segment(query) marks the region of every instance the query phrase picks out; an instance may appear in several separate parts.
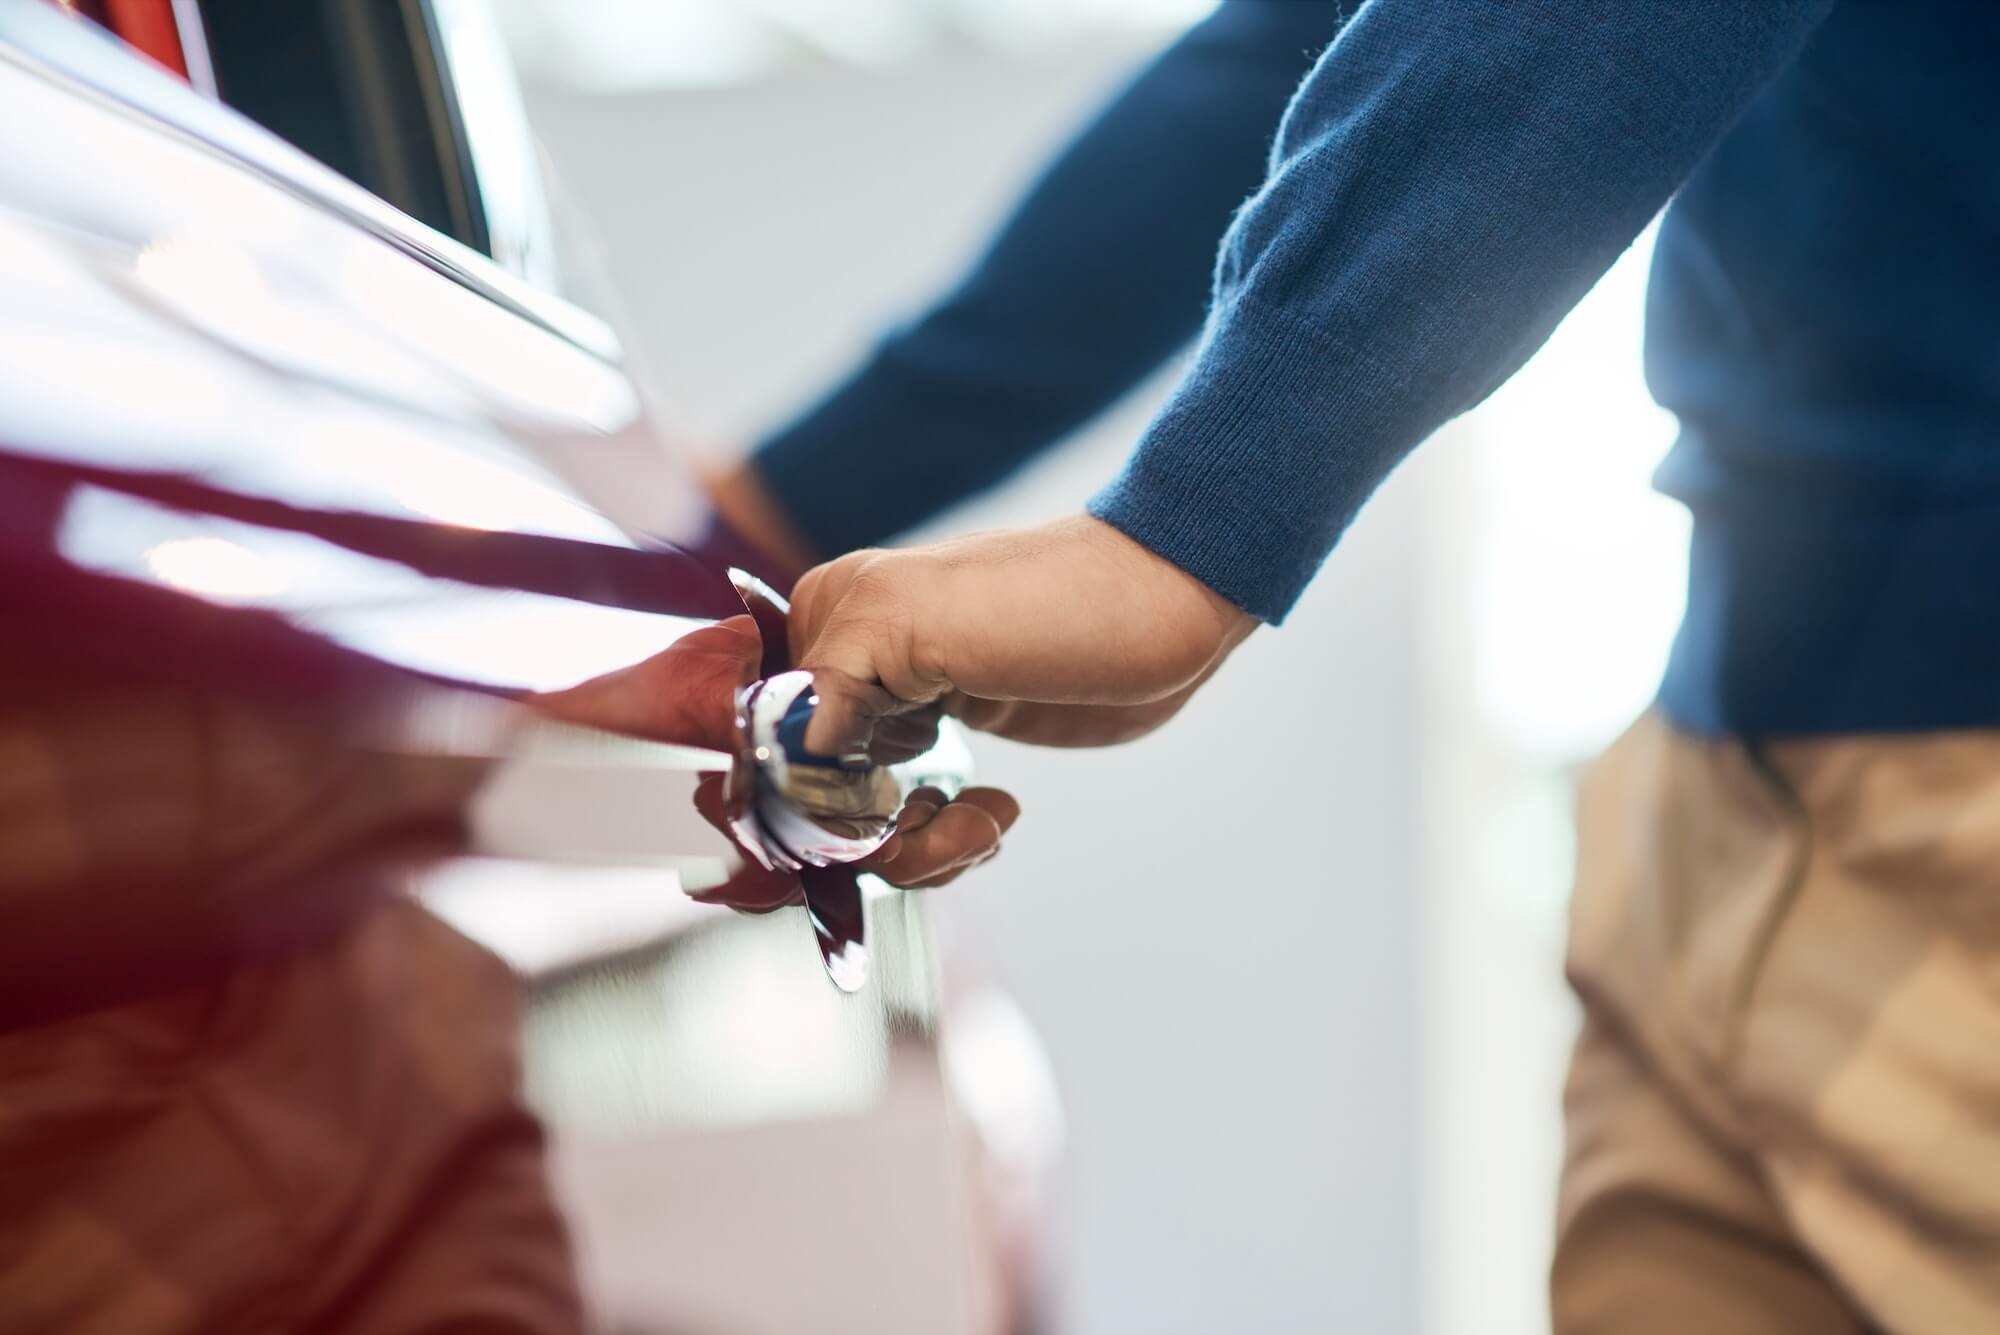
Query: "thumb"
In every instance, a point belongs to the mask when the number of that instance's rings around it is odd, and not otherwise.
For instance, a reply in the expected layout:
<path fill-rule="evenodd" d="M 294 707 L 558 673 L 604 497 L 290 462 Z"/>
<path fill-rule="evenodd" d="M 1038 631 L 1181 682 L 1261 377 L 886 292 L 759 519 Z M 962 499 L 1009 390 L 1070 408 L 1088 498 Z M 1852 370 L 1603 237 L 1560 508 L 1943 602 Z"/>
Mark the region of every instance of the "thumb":
<path fill-rule="evenodd" d="M 917 603 L 908 562 L 886 553 L 858 553 L 809 572 L 795 592 L 790 621 L 792 642 L 800 648 L 799 667 L 812 673 L 819 702 L 804 734 L 808 750 L 823 757 L 865 756 L 880 721 L 919 709 L 944 695 L 951 685 L 941 672 L 924 673 L 914 667 L 914 613 Z"/>
<path fill-rule="evenodd" d="M 843 765 L 863 766 L 869 763 L 879 725 L 899 715 L 921 708 L 921 704 L 900 700 L 880 686 L 841 669 L 824 665 L 810 666 L 815 702 L 804 732 L 804 749 L 812 756 L 835 760 Z"/>

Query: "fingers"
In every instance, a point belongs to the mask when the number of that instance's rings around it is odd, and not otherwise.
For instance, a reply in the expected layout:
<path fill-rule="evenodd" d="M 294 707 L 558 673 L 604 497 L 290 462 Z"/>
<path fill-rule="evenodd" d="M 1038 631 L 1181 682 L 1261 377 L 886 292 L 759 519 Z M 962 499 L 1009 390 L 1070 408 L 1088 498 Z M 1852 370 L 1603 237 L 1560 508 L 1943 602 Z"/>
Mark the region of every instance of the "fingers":
<path fill-rule="evenodd" d="M 923 709 L 915 712 L 895 715 L 879 720 L 875 727 L 869 750 L 870 761 L 878 765 L 896 765 L 912 759 L 930 750 L 937 744 L 940 718 L 936 709 Z"/>
<path fill-rule="evenodd" d="M 933 562 L 909 552 L 858 552 L 809 571 L 792 591 L 791 648 L 800 668 L 830 669 L 882 687 L 903 701 L 930 703 L 951 684 L 935 669 L 921 669 L 916 658 L 916 615 L 921 609 L 929 620 L 949 602 Z"/>
<path fill-rule="evenodd" d="M 959 720 L 974 730 L 1011 736 L 1010 723 L 1024 707 L 1031 707 L 1016 699 L 996 700 L 969 695 L 961 691 L 952 691 L 942 698 L 939 705 L 943 713 Z"/>
<path fill-rule="evenodd" d="M 801 667 L 840 673 L 907 703 L 927 704 L 954 690 L 995 702 L 1126 706 L 1156 702 L 1182 691 L 1214 667 L 1257 623 L 1194 577 L 1103 522 L 1080 516 L 1030 530 L 977 534 L 928 547 L 855 553 L 809 572 L 797 589 L 787 631 Z M 1012 713 L 997 705 L 974 712 L 976 722 L 1005 729 Z M 822 735 L 864 721 L 830 714 Z"/>
<path fill-rule="evenodd" d="M 941 791 L 927 787 L 912 792 L 899 819 L 898 832 L 891 843 L 861 865 L 893 884 L 905 888 L 930 888 L 947 884 L 965 871 L 997 854 L 1003 837 L 1019 817 L 1019 803 L 1009 794 L 996 788 L 967 788 L 954 800 L 947 800 Z"/>
<path fill-rule="evenodd" d="M 917 707 L 902 701 L 873 683 L 824 665 L 812 669 L 814 706 L 803 737 L 806 751 L 817 757 L 837 757 L 844 762 L 865 763 L 875 751 L 877 727 L 900 712 Z"/>
<path fill-rule="evenodd" d="M 956 694 L 942 702 L 943 712 L 959 719 L 969 727 L 1033 745 L 1056 747 L 1103 747 L 1123 744 L 1145 735 L 1175 715 L 1199 686 L 1199 682 L 1155 701 L 1129 705 L 1090 705 L 1044 704 L 1022 701 L 992 701 Z"/>

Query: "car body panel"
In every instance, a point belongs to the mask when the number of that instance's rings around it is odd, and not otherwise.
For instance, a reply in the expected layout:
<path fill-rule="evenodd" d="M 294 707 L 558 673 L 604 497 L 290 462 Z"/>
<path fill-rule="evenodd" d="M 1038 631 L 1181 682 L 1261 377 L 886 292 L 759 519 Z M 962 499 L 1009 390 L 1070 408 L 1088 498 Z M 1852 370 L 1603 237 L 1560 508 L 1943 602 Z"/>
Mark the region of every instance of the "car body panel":
<path fill-rule="evenodd" d="M 940 978 L 920 898 L 866 885 L 873 977 L 854 995 L 828 984 L 802 909 L 748 917 L 686 898 L 685 884 L 717 874 L 730 850 L 689 801 L 697 773 L 725 762 L 706 752 L 542 724 L 524 726 L 502 703 L 512 692 L 560 687 L 637 661 L 741 606 L 716 562 L 685 548 L 714 522 L 688 467 L 663 445 L 608 327 L 505 267 L 398 213 L 346 179 L 41 0 L 0 0 L 0 124 L 33 129 L 0 136 L 0 520 L 12 486 L 54 496 L 49 546 L 79 591 L 136 582 L 179 598 L 267 615 L 305 652 L 326 652 L 397 701 L 391 743 L 488 755 L 493 772 L 470 812 L 477 854 L 440 867 L 419 890 L 430 909 L 509 960 L 533 986 L 524 1050 L 529 1093 L 556 1132 L 555 1166 L 600 1310 L 610 1321 L 694 1320 L 737 1331 L 820 1330 L 987 1331 L 994 1309 L 967 1136 L 939 1060 Z M 221 644 L 209 670 L 255 676 L 266 666 Z M 72 622 L 96 604 L 55 597 Z"/>
<path fill-rule="evenodd" d="M 728 763 L 715 753 L 541 725 L 496 727 L 488 710 L 448 703 L 561 687 L 637 662 L 743 605 L 718 566 L 670 544 L 709 519 L 689 472 L 660 445 L 607 330 L 550 295 L 527 293 L 495 264 L 382 209 L 340 177 L 38 0 L 0 0 L 0 123 L 36 127 L 5 139 L 0 176 L 0 487 L 49 486 L 59 498 L 50 545 L 75 577 L 135 581 L 201 602 L 269 614 L 403 701 L 393 744 L 490 752 L 496 769 L 473 815 L 486 867 L 538 863 L 646 871 L 658 878 L 657 911 L 607 938 L 581 908 L 545 935 L 573 946 L 521 962 L 549 975 L 733 918 L 678 894 L 683 874 L 714 875 L 729 847 L 687 800 L 697 773 Z M 805 979 L 822 987 L 809 929 L 790 910 L 778 915 Z M 474 868 L 457 872 L 456 922 L 482 935 Z M 860 1004 L 884 1014 L 884 995 L 912 992 L 892 977 Z M 580 476 L 621 497 L 623 514 L 609 514 Z M 207 670 L 259 672 L 222 654 Z"/>

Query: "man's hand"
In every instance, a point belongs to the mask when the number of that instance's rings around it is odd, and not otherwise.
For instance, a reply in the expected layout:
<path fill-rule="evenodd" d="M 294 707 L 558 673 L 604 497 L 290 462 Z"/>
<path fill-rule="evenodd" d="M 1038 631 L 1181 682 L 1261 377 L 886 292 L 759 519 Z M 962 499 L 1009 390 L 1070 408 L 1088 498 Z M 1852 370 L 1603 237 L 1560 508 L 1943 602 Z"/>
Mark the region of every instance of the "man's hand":
<path fill-rule="evenodd" d="M 546 715 L 569 723 L 726 752 L 735 747 L 734 692 L 754 677 L 763 647 L 755 623 L 746 615 L 695 630 L 645 661 L 560 691 L 531 696 L 523 702 Z M 921 788 L 910 795 L 891 840 L 857 865 L 902 888 L 936 888 L 992 857 L 1020 813 L 1016 801 L 1000 789 L 974 787 L 949 800 L 937 789 Z M 795 873 L 767 870 L 747 858 L 723 884 L 692 892 L 696 898 L 750 911 L 767 911 L 799 900 L 800 886 Z M 902 719 L 880 739 L 884 764 L 923 750 L 935 736 L 934 720 Z M 694 805 L 725 834 L 730 828 L 723 800 L 721 775 L 710 775 L 697 786 Z"/>
<path fill-rule="evenodd" d="M 1027 530 L 985 533 L 918 549 L 858 552 L 807 572 L 793 596 L 792 649 L 801 666 L 815 671 L 821 702 L 807 734 L 808 748 L 829 756 L 864 749 L 882 721 L 934 702 L 979 728 L 1027 741 L 1063 745 L 1107 745 L 1140 735 L 1170 717 L 1258 623 L 1179 568 L 1099 520 L 1082 516 Z"/>

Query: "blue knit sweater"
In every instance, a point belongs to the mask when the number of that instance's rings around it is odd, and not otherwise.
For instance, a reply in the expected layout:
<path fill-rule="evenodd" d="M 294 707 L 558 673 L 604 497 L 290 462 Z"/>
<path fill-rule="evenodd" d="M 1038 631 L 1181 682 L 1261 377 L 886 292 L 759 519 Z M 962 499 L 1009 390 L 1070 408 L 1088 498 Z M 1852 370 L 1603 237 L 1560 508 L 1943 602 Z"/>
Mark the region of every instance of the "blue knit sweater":
<path fill-rule="evenodd" d="M 1264 620 L 1281 621 L 1368 495 L 1410 449 L 1509 377 L 1664 204 L 1648 317 L 1648 381 L 1684 429 L 1658 480 L 1696 515 L 1689 606 L 1661 697 L 1687 727 L 1760 734 L 2000 725 L 2000 3 L 1935 0 L 1381 0 L 1345 7 L 1305 0 L 1231 0 L 1143 72 L 1051 165 L 959 286 L 913 324 L 891 333 L 850 381 L 759 450 L 759 470 L 824 553 L 879 541 L 1005 476 L 1133 385 L 1199 329 L 1200 343 L 1184 378 L 1092 510 Z"/>

